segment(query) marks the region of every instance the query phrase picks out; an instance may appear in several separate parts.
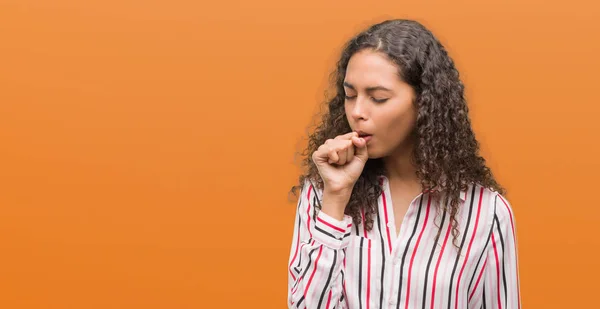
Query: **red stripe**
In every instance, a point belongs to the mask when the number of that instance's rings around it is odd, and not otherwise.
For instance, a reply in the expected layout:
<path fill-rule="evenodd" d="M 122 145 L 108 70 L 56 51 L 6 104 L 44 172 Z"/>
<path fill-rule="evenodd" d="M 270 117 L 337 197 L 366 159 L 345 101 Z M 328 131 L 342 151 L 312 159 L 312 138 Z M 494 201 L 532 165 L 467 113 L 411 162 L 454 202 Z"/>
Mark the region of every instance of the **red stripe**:
<path fill-rule="evenodd" d="M 299 246 L 300 238 L 300 227 L 298 227 L 297 236 L 296 247 L 293 259 L 292 260 L 289 265 L 289 270 L 292 277 L 295 282 L 296 278 L 293 273 L 292 270 L 292 266 L 294 263 L 297 256 Z"/>
<path fill-rule="evenodd" d="M 483 265 L 477 280 L 475 286 L 473 287 L 473 291 L 471 293 L 469 297 L 469 302 L 470 302 L 474 294 L 477 289 L 478 285 L 483 274 L 487 263 L 487 259 L 486 259 Z"/>
<path fill-rule="evenodd" d="M 497 249 L 496 245 L 495 240 L 494 234 L 492 232 L 492 240 L 496 262 L 497 278 L 497 283 L 498 281 L 497 287 L 498 307 L 500 309 L 502 309 L 501 301 L 500 284 L 499 285 L 500 279 L 500 269 L 498 256 Z"/>
<path fill-rule="evenodd" d="M 317 257 L 315 261 L 315 265 L 314 266 L 313 271 L 310 277 L 304 292 L 305 298 L 307 294 L 308 296 L 307 292 L 311 284 L 313 278 L 316 272 L 316 271 L 318 264 L 319 259 L 321 255 L 323 246 L 321 244 L 319 247 L 319 252 Z"/>
<path fill-rule="evenodd" d="M 367 265 L 368 263 L 367 276 L 367 285 L 366 308 L 369 309 L 370 305 L 370 287 L 371 279 L 370 281 L 371 269 L 371 241 L 372 240 L 368 239 L 368 260 Z"/>
<path fill-rule="evenodd" d="M 330 290 L 328 297 L 327 303 L 326 306 L 327 309 L 329 308 L 332 295 L 332 290 Z"/>
<path fill-rule="evenodd" d="M 428 195 L 428 202 L 426 211 L 426 215 L 424 221 L 423 226 L 419 234 L 417 241 L 415 245 L 415 248 L 412 254 L 409 267 L 408 281 L 407 286 L 406 299 L 405 308 L 408 309 L 409 307 L 410 295 L 411 279 L 413 264 L 420 242 L 428 222 L 429 212 L 430 211 L 431 195 Z"/>
<path fill-rule="evenodd" d="M 386 197 L 385 192 L 382 192 L 383 196 L 382 196 L 384 211 L 386 227 L 387 236 L 388 246 L 391 254 L 392 250 L 391 240 L 390 233 L 388 223 L 388 215 Z"/>
<path fill-rule="evenodd" d="M 299 284 L 296 284 L 294 288 L 292 289 L 292 293 L 293 295 L 296 291 L 296 290 L 299 286 Z M 308 244 L 311 245 L 311 246 L 315 244 L 315 240 L 312 240 L 311 243 Z M 307 244 L 305 243 L 303 243 L 301 247 L 300 251 L 302 251 L 303 246 Z M 300 277 L 300 279 L 298 280 L 300 280 L 304 277 Z"/>
<path fill-rule="evenodd" d="M 297 237 L 296 248 L 293 259 L 292 260 L 290 263 L 290 273 L 293 279 L 296 280 L 296 278 L 293 273 L 291 268 L 292 268 L 293 263 L 294 263 L 297 256 L 298 250 L 298 245 L 300 242 L 300 227 L 298 227 L 298 233 Z M 309 199 L 309 195 L 312 188 L 312 184 L 309 188 L 307 196 L 307 200 L 310 201 Z M 309 226 L 310 222 L 310 217 L 308 209 L 307 210 L 307 214 L 309 215 L 309 219 L 307 223 Z M 310 208 L 310 202 L 308 203 L 309 207 L 307 208 Z M 309 229 L 308 228 L 310 234 L 310 227 Z M 311 237 L 312 239 L 312 234 Z"/>
<path fill-rule="evenodd" d="M 469 258 L 470 251 L 477 232 L 477 229 L 480 216 L 480 213 L 482 201 L 484 191 L 484 187 L 481 187 L 476 218 L 473 234 L 471 239 L 469 243 L 468 249 L 460 272 L 458 278 L 456 289 L 456 295 L 455 308 L 458 308 L 459 292 L 459 288 L 462 275 L 465 267 Z"/>
<path fill-rule="evenodd" d="M 508 206 L 507 202 L 503 199 L 501 195 L 498 195 L 498 196 L 502 201 L 504 203 L 508 213 L 509 213 L 511 224 L 512 229 L 513 233 L 513 238 L 515 234 L 513 219 L 513 216 L 509 206 Z"/>
<path fill-rule="evenodd" d="M 344 271 L 345 273 L 346 267 L 346 255 L 344 250 L 344 257 L 343 261 Z M 343 293 L 345 295 L 347 295 L 345 285 L 345 281 L 346 280 L 342 281 Z"/>
<path fill-rule="evenodd" d="M 319 217 L 317 217 L 317 220 L 334 229 L 341 232 L 345 232 L 344 230 L 329 223 L 325 221 Z"/>
<path fill-rule="evenodd" d="M 446 233 L 445 239 L 441 249 L 440 255 L 436 264 L 436 265 L 432 287 L 432 288 L 431 309 L 435 308 L 434 307 L 434 304 L 436 288 L 437 275 L 440 263 L 449 237 L 451 229 L 451 221 L 449 221 L 448 227 Z"/>
<path fill-rule="evenodd" d="M 307 229 L 311 238 L 312 238 L 312 234 L 310 230 L 310 220 L 311 222 L 310 211 L 311 207 L 310 202 L 310 194 L 313 188 L 312 184 L 309 188 L 309 189 L 307 192 L 307 202 L 308 200 L 307 214 L 308 218 L 307 223 Z"/>
<path fill-rule="evenodd" d="M 294 281 L 296 281 L 296 278 L 293 273 L 291 268 L 291 264 L 290 266 L 290 273 Z"/>
<path fill-rule="evenodd" d="M 505 205 L 510 217 L 512 230 L 513 234 L 513 241 L 515 245 L 515 250 L 517 257 L 518 255 L 518 249 L 516 245 L 517 244 L 512 212 L 511 212 L 510 208 L 507 203 L 502 197 L 499 193 L 498 196 L 502 201 Z M 518 260 L 517 258 L 515 262 L 516 264 L 516 268 L 517 288 L 517 293 L 518 307 L 519 309 L 521 308 L 520 297 L 520 284 L 518 266 Z"/>
<path fill-rule="evenodd" d="M 294 295 L 297 290 L 299 286 L 299 284 L 298 284 L 292 289 L 291 293 L 292 291 L 292 295 Z"/>

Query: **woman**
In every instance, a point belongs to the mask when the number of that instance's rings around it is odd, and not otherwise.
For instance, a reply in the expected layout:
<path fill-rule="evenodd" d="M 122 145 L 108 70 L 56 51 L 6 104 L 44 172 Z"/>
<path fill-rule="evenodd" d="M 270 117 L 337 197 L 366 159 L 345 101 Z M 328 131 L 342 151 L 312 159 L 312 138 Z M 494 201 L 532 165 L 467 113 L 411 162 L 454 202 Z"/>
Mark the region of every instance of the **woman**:
<path fill-rule="evenodd" d="M 515 222 L 510 204 L 503 196 L 504 192 L 479 154 L 479 146 L 470 124 L 463 86 L 453 62 L 435 36 L 418 22 L 407 20 L 389 20 L 373 26 L 350 40 L 344 48 L 334 76 L 337 93 L 328 103 L 328 112 L 309 140 L 305 155 L 306 174 L 299 177 L 300 184 L 291 189 L 295 193 L 300 190 L 289 262 L 288 306 L 292 308 L 520 308 Z"/>

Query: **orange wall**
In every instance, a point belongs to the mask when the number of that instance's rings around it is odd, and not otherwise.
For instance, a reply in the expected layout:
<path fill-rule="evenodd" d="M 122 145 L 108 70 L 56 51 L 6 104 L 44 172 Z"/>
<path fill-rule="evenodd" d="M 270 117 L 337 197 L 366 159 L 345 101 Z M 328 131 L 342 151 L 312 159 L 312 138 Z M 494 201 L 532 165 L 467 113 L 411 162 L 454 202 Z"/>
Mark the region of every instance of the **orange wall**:
<path fill-rule="evenodd" d="M 0 2 L 0 308 L 240 308 L 247 304 L 257 308 L 285 308 L 287 266 L 295 203 L 287 201 L 287 190 L 295 183 L 298 171 L 292 159 L 319 100 L 342 42 L 368 24 L 389 17 L 420 18 L 447 45 L 465 81 L 475 129 L 489 163 L 504 186 L 515 211 L 518 229 L 523 302 L 527 308 L 575 308 L 596 303 L 600 213 L 596 194 L 600 164 L 597 75 L 600 71 L 599 8 L 588 3 L 548 4 L 543 1 L 441 1 L 392 1 L 376 4 L 365 1 L 196 1 L 4 0 Z"/>

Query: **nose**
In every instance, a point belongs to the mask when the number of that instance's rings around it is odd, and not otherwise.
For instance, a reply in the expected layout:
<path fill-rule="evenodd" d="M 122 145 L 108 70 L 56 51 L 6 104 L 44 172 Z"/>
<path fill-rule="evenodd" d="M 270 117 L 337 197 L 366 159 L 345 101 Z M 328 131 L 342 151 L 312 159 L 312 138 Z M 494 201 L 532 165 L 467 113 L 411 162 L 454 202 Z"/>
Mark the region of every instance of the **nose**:
<path fill-rule="evenodd" d="M 353 101 L 349 102 L 349 108 L 350 116 L 356 121 L 362 120 L 366 120 L 368 117 L 368 100 L 362 96 L 358 95 Z"/>

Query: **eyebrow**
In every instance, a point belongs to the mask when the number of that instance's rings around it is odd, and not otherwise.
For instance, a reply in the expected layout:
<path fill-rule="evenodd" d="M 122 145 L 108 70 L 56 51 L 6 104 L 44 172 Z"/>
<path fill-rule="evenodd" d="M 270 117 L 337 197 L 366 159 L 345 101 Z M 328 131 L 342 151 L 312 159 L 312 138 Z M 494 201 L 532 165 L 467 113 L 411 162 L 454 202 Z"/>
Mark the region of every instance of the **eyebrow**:
<path fill-rule="evenodd" d="M 378 90 L 389 91 L 391 92 L 391 90 L 385 87 L 381 86 L 375 86 L 373 87 L 367 87 L 366 90 L 368 92 L 370 92 Z M 344 82 L 343 84 L 344 86 L 354 90 L 356 90 L 354 86 L 347 82 Z"/>

